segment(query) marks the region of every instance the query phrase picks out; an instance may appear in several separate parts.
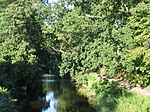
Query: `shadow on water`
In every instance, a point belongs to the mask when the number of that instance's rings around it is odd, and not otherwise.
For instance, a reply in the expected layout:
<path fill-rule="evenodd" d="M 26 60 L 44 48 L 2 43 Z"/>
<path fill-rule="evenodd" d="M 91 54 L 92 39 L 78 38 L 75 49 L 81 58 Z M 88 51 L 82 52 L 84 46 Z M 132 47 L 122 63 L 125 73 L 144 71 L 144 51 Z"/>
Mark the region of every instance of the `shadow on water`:
<path fill-rule="evenodd" d="M 83 96 L 78 95 L 73 84 L 68 80 L 66 79 L 62 79 L 57 75 L 48 74 L 44 74 L 42 80 L 39 81 L 40 84 L 42 84 L 42 90 L 40 95 L 36 95 L 36 93 L 32 92 L 34 93 L 29 94 L 27 104 L 25 108 L 22 112 L 94 112 L 94 111 L 90 106 L 88 103 L 87 98 L 86 98 Z"/>

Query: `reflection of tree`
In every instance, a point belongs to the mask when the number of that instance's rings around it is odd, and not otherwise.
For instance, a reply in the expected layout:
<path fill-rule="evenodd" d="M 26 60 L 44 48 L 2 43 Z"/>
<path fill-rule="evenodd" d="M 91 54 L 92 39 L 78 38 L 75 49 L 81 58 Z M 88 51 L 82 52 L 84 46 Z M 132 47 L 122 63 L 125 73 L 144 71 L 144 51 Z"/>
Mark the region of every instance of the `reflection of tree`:
<path fill-rule="evenodd" d="M 61 92 L 60 85 L 61 85 L 59 81 L 54 81 L 56 82 L 44 82 L 43 85 L 43 92 L 46 93 L 48 91 L 52 91 L 56 94 L 61 94 Z"/>
<path fill-rule="evenodd" d="M 40 97 L 39 101 L 38 102 L 43 104 L 45 105 L 44 106 L 40 108 L 44 111 L 45 110 L 46 112 L 48 108 L 49 109 L 53 107 L 59 112 L 92 112 L 90 107 L 89 106 L 87 102 L 87 99 L 85 97 L 81 96 L 79 96 L 76 92 L 75 88 L 72 83 L 68 80 L 64 80 L 62 79 L 56 80 L 56 78 L 52 77 L 44 77 L 42 78 L 46 81 L 44 81 L 42 86 L 43 88 L 43 93 Z M 45 106 L 46 103 L 47 105 L 46 95 L 48 95 L 48 93 L 52 93 L 53 94 L 50 99 L 52 100 L 49 103 L 50 105 L 52 102 L 53 101 L 58 103 L 58 106 L 57 104 L 52 106 Z M 52 80 L 53 79 L 56 81 L 52 82 L 47 82 L 47 80 Z M 37 105 L 36 104 L 32 104 L 35 105 L 37 108 Z"/>
<path fill-rule="evenodd" d="M 60 103 L 60 104 L 57 108 L 59 112 L 70 112 L 68 111 L 75 112 L 89 112 L 92 110 L 89 107 L 88 102 L 87 104 L 87 99 L 85 97 L 81 96 L 80 96 L 77 94 L 73 85 L 71 82 L 64 80 L 60 83 L 61 85 L 60 86 L 61 94 L 57 95 L 56 97 Z"/>

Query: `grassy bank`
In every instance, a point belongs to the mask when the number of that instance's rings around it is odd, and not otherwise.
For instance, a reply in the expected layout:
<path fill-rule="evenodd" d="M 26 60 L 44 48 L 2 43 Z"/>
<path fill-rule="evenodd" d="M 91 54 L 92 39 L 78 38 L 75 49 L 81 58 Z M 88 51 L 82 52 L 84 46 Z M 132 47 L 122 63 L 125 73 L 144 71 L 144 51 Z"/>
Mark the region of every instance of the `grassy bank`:
<path fill-rule="evenodd" d="M 129 90 L 127 90 L 123 88 L 118 84 L 114 82 L 103 81 L 99 79 L 99 80 L 94 77 L 90 75 L 85 75 L 81 77 L 76 77 L 76 79 L 78 79 L 76 83 L 78 88 L 79 93 L 84 95 L 88 97 L 89 99 L 89 101 L 96 110 L 96 112 L 150 112 L 150 97 L 147 97 Z M 80 74 L 79 76 L 81 76 Z"/>

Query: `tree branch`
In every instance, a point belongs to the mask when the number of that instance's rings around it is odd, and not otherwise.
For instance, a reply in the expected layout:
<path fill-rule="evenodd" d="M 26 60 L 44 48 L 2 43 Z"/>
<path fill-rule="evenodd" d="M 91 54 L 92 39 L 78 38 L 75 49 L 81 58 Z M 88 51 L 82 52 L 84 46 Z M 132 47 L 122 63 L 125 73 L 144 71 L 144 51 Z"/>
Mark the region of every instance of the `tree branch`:
<path fill-rule="evenodd" d="M 86 14 L 86 17 L 93 19 L 101 19 L 103 18 L 99 16 L 95 16 Z"/>
<path fill-rule="evenodd" d="M 51 46 L 49 47 L 51 48 L 55 51 L 61 53 L 64 51 L 60 49 L 62 48 L 58 49 L 55 48 Z"/>

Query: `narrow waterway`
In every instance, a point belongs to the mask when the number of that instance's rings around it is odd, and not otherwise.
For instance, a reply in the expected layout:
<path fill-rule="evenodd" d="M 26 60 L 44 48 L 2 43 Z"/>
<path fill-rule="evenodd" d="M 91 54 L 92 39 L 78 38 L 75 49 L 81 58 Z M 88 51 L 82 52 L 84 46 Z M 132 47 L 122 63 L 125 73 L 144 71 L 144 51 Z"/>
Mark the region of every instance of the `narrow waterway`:
<path fill-rule="evenodd" d="M 42 91 L 40 95 L 38 97 L 34 98 L 30 98 L 28 101 L 28 105 L 24 110 L 23 112 L 94 112 L 88 103 L 87 98 L 83 97 L 85 96 L 78 95 L 74 86 L 69 80 L 65 79 L 63 79 L 59 78 L 59 76 L 51 74 L 44 74 L 43 76 L 42 74 L 42 79 L 40 82 L 42 85 Z"/>

